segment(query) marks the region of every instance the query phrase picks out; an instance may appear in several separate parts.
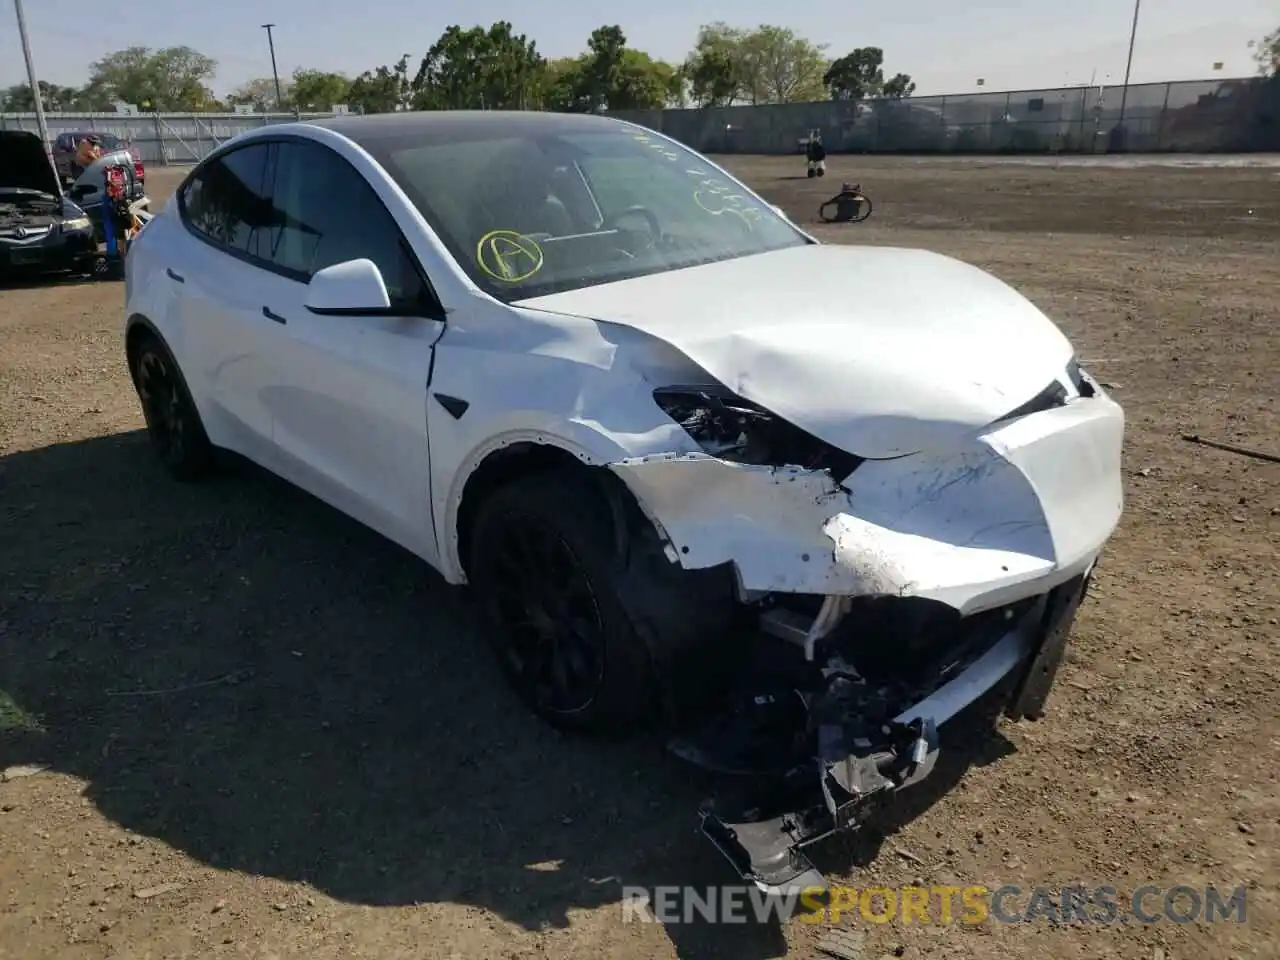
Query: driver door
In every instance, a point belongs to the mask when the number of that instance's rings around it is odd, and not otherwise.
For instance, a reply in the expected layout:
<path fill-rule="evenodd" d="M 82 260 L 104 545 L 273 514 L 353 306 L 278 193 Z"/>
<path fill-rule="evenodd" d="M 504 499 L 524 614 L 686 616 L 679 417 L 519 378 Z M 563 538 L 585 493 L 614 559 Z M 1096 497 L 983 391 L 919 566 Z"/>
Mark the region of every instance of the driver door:
<path fill-rule="evenodd" d="M 289 140 L 274 144 L 271 245 L 275 276 L 262 315 L 276 325 L 279 337 L 265 403 L 269 410 L 282 475 L 434 564 L 436 545 L 431 515 L 429 461 L 426 422 L 427 385 L 435 342 L 444 331 L 443 315 L 394 219 L 359 172 L 326 146 L 309 141 Z M 332 316 L 313 314 L 305 307 L 308 281 L 322 267 L 366 257 L 379 267 L 391 297 L 392 311 Z"/>

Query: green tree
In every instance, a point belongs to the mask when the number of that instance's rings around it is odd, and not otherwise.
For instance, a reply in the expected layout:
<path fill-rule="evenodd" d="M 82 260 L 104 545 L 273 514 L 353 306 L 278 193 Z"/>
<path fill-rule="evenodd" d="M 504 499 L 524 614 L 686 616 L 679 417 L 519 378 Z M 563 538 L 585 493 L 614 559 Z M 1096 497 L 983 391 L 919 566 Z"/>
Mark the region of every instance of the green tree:
<path fill-rule="evenodd" d="M 743 67 L 752 103 L 781 103 L 808 102 L 825 98 L 824 71 L 827 65 L 823 46 L 815 44 L 787 28 L 768 25 L 762 25 L 746 35 L 742 42 Z"/>
<path fill-rule="evenodd" d="M 899 99 L 910 97 L 914 91 L 916 86 L 908 74 L 899 73 L 883 83 L 881 90 L 881 97 Z"/>
<path fill-rule="evenodd" d="M 591 33 L 588 42 L 588 53 L 584 60 L 584 74 L 585 92 L 591 108 L 610 107 L 610 96 L 616 93 L 620 84 L 626 39 L 622 28 L 617 25 L 606 25 L 598 28 Z"/>
<path fill-rule="evenodd" d="M 545 63 L 541 83 L 540 104 L 547 109 L 563 112 L 585 112 L 591 109 L 586 82 L 587 54 L 576 57 L 563 57 Z"/>
<path fill-rule="evenodd" d="M 880 47 L 863 47 L 855 49 L 832 63 L 822 78 L 830 93 L 831 98 L 837 100 L 856 100 L 874 97 L 880 97 L 900 99 L 911 96 L 915 89 L 915 84 L 909 75 L 900 72 L 886 81 L 883 70 L 884 52 Z"/>
<path fill-rule="evenodd" d="M 281 92 L 284 99 L 284 104 L 277 105 L 275 83 L 272 77 L 253 78 L 239 86 L 228 95 L 226 102 L 230 105 L 252 105 L 257 111 L 266 112 L 288 109 L 291 102 L 290 98 L 291 90 L 287 80 L 281 83 Z"/>
<path fill-rule="evenodd" d="M 84 92 L 96 105 L 117 100 L 135 104 L 144 109 L 159 111 L 201 110 L 217 102 L 207 83 L 216 71 L 216 61 L 189 47 L 181 46 L 153 50 L 142 46 L 135 46 L 109 54 L 90 65 L 90 81 Z"/>
<path fill-rule="evenodd" d="M 626 37 L 620 27 L 611 24 L 593 31 L 588 42 L 588 51 L 579 57 L 555 61 L 544 73 L 545 102 L 553 109 L 579 111 L 597 110 L 654 109 L 680 102 L 683 96 L 684 78 L 681 68 L 653 58 L 645 52 L 626 47 Z"/>
<path fill-rule="evenodd" d="M 426 54 L 412 83 L 414 107 L 418 109 L 516 109 L 537 104 L 545 61 L 537 51 L 535 43 L 522 34 L 516 35 L 511 23 L 501 20 L 486 29 L 478 26 L 465 30 L 455 25 L 448 28 Z"/>
<path fill-rule="evenodd" d="M 883 59 L 883 49 L 876 47 L 860 47 L 832 62 L 822 78 L 833 100 L 858 100 L 879 95 L 884 86 Z"/>
<path fill-rule="evenodd" d="M 685 81 L 682 69 L 672 64 L 654 58 L 642 51 L 628 48 L 623 50 L 615 77 L 615 85 L 608 95 L 608 108 L 613 109 L 655 109 L 678 105 L 683 102 Z"/>
<path fill-rule="evenodd" d="M 83 91 L 79 88 L 54 84 L 44 81 L 38 81 L 43 108 L 49 112 L 70 111 L 82 109 Z M 30 84 L 21 83 L 0 91 L 0 110 L 11 112 L 33 112 L 36 107 Z"/>
<path fill-rule="evenodd" d="M 292 103 L 300 111 L 327 111 L 334 105 L 347 103 L 352 81 L 342 74 L 311 69 L 299 68 L 293 72 L 291 95 Z"/>
<path fill-rule="evenodd" d="M 746 33 L 721 22 L 701 26 L 695 44 L 684 65 L 684 72 L 688 78 L 691 98 L 698 106 L 728 106 L 738 99 L 749 100 L 747 71 L 743 56 Z"/>
<path fill-rule="evenodd" d="M 1280 27 L 1257 42 L 1250 45 L 1254 47 L 1254 54 L 1261 76 L 1280 76 Z"/>
<path fill-rule="evenodd" d="M 410 103 L 411 87 L 408 77 L 409 54 L 404 54 L 394 66 L 380 66 L 371 71 L 365 71 L 353 80 L 347 93 L 347 104 L 360 112 L 369 114 L 395 111 L 406 108 Z"/>
<path fill-rule="evenodd" d="M 787 28 L 764 24 L 752 30 L 745 30 L 717 22 L 701 27 L 695 46 L 684 66 L 693 102 L 703 106 L 723 106 L 738 101 L 754 104 L 802 102 L 825 98 L 823 75 L 827 65 L 823 46 L 815 44 Z"/>

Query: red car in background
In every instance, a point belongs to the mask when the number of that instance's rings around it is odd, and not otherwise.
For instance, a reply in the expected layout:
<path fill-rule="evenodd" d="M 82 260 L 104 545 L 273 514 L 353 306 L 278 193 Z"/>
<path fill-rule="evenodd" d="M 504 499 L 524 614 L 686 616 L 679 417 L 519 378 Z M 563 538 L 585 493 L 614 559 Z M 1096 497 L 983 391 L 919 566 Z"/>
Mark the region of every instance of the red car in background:
<path fill-rule="evenodd" d="M 105 154 L 123 149 L 128 151 L 133 158 L 138 185 L 145 185 L 145 170 L 140 151 L 127 141 L 111 134 L 94 131 L 70 131 L 57 134 L 54 143 L 52 153 L 54 164 L 60 179 L 64 186 L 74 181 L 79 171 L 75 167 L 76 150 L 81 140 L 96 136 Z"/>

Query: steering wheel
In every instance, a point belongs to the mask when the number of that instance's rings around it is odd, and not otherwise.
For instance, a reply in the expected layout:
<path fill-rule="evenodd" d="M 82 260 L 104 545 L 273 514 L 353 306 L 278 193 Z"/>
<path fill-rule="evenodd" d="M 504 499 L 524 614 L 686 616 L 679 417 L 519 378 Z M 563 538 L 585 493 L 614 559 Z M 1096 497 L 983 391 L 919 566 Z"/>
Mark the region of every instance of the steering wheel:
<path fill-rule="evenodd" d="M 663 236 L 660 223 L 652 211 L 642 205 L 633 205 L 606 219 L 601 228 L 616 229 L 619 222 L 629 217 L 639 217 L 645 220 L 650 232 L 653 243 L 657 241 Z"/>

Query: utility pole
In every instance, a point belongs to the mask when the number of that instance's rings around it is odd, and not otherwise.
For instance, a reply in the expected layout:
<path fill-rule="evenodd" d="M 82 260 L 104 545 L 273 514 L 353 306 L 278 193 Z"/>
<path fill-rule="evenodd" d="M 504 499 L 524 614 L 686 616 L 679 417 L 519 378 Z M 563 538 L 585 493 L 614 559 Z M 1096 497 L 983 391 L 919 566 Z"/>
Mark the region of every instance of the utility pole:
<path fill-rule="evenodd" d="M 267 32 L 270 53 L 272 65 L 274 83 L 276 95 L 277 110 L 283 110 L 283 101 L 274 48 L 272 29 L 275 25 L 273 22 L 261 25 Z"/>
<path fill-rule="evenodd" d="M 1118 126 L 1122 126 L 1124 122 L 1133 56 L 1140 9 L 1140 0 L 1135 0 L 1131 30 L 1129 42 L 1127 60 L 1120 105 Z"/>
<path fill-rule="evenodd" d="M 25 61 L 29 84 L 32 92 L 39 134 L 45 148 L 46 155 L 53 167 L 51 146 L 41 93 L 38 83 L 26 27 L 25 15 L 22 0 L 14 0 L 18 30 Z"/>

